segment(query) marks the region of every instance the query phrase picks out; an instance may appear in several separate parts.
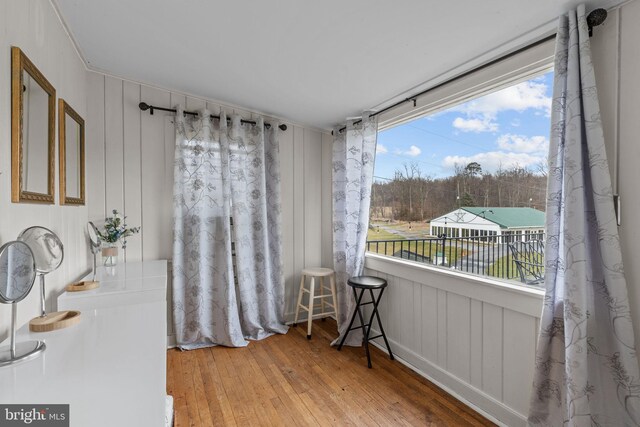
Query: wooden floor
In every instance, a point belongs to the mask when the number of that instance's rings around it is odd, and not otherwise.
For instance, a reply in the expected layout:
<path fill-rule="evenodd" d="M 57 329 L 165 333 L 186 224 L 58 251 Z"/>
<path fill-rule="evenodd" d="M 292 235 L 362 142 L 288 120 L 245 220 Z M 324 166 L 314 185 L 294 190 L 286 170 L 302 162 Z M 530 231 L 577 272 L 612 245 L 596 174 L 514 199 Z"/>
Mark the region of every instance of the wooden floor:
<path fill-rule="evenodd" d="M 398 426 L 402 425 L 435 426 L 484 426 L 493 424 L 437 387 L 397 362 L 390 361 L 387 356 L 376 348 L 372 348 L 373 369 L 367 369 L 363 348 L 345 348 L 340 352 L 328 344 L 336 334 L 335 321 L 314 321 L 312 341 L 306 340 L 306 328 L 293 328 L 286 334 L 251 343 L 247 348 L 230 348 L 218 347 L 182 352 L 176 349 L 168 350 L 167 391 L 174 397 L 175 426 L 220 426 L 225 425 L 286 426 L 340 426 L 345 425 Z"/>

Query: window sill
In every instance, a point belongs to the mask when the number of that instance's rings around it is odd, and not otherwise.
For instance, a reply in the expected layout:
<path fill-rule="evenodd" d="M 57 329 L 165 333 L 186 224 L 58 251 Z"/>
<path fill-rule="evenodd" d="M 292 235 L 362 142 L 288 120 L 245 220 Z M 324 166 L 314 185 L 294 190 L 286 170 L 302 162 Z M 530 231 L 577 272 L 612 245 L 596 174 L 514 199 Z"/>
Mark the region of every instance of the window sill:
<path fill-rule="evenodd" d="M 486 277 L 475 276 L 451 270 L 372 253 L 366 253 L 365 268 L 425 285 L 503 307 L 535 317 L 540 317 L 544 298 L 545 290 L 526 286 L 514 284 Z"/>

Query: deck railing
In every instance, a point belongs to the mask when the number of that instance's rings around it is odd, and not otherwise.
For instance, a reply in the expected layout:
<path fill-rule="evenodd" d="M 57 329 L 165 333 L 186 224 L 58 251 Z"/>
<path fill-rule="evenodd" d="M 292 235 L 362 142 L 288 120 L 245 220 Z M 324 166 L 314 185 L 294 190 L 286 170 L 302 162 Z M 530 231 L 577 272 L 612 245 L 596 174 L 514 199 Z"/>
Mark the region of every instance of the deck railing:
<path fill-rule="evenodd" d="M 436 238 L 385 240 L 375 240 L 367 241 L 367 251 L 384 255 L 451 268 L 457 270 L 496 278 L 516 280 L 528 284 L 540 284 L 540 277 L 544 277 L 544 233 L 532 233 L 530 234 L 517 234 L 489 236 L 465 237 L 451 237 L 441 236 Z"/>

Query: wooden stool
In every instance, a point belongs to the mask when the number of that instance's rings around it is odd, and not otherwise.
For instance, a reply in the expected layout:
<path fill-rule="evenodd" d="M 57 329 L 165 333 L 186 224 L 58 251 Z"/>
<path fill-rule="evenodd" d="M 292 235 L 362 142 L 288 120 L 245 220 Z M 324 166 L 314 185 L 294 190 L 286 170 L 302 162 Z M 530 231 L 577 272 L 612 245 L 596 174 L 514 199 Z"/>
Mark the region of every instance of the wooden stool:
<path fill-rule="evenodd" d="M 338 309 L 334 270 L 326 268 L 304 268 L 302 272 L 294 322 L 294 326 L 297 326 L 298 318 L 300 309 L 306 310 L 308 314 L 307 323 L 307 339 L 311 339 L 312 321 L 315 318 L 323 318 L 333 314 L 338 320 Z M 320 304 L 321 312 L 314 315 L 314 310 L 317 306 L 315 302 L 316 299 L 321 299 Z M 302 304 L 302 297 L 305 292 L 309 294 L 308 305 L 306 306 Z M 320 278 L 319 289 L 319 295 L 316 295 L 315 278 Z M 305 277 L 311 277 L 309 291 L 305 287 Z M 330 283 L 330 288 L 325 287 L 324 278 L 328 276 Z M 327 297 L 332 297 L 332 302 L 325 301 Z M 331 311 L 326 311 L 327 306 L 331 307 Z M 331 293 L 324 294 L 326 289 Z"/>
<path fill-rule="evenodd" d="M 372 368 L 371 359 L 369 349 L 369 341 L 381 337 L 383 338 L 391 360 L 395 360 L 384 331 L 378 311 L 378 306 L 385 288 L 387 287 L 387 281 L 378 277 L 370 276 L 357 276 L 349 279 L 347 283 L 353 290 L 356 306 L 348 327 L 337 349 L 341 349 L 350 331 L 358 329 L 363 329 L 363 339 L 367 360 L 368 368 Z M 370 304 L 374 305 L 368 323 L 364 323 L 364 318 L 361 307 Z M 371 327 L 375 316 L 380 329 L 381 334 L 371 337 L 370 335 Z M 367 302 L 362 302 L 365 291 L 368 291 L 371 300 Z M 357 315 L 359 318 L 360 326 L 352 327 Z M 374 289 L 379 291 L 377 299 L 374 294 Z M 360 293 L 356 292 L 359 288 Z"/>

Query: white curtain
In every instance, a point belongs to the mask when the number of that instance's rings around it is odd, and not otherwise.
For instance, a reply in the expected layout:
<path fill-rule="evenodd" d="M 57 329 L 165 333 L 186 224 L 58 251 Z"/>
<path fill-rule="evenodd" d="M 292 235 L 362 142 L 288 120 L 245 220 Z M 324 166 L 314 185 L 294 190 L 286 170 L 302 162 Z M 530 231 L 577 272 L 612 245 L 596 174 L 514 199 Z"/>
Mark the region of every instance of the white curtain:
<path fill-rule="evenodd" d="M 347 285 L 348 278 L 362 274 L 364 266 L 366 244 L 376 148 L 377 134 L 377 118 L 370 116 L 372 112 L 364 112 L 361 122 L 356 124 L 356 119 L 348 120 L 344 131 L 340 132 L 337 127 L 334 131 L 333 154 L 333 255 L 340 316 L 338 322 L 340 336 L 332 344 L 337 344 L 346 331 L 351 317 L 355 309 L 355 302 L 352 289 Z M 354 330 L 348 336 L 345 345 L 358 346 L 362 345 L 362 330 Z"/>
<path fill-rule="evenodd" d="M 262 118 L 256 120 L 256 125 L 242 124 L 239 116 L 234 115 L 229 126 L 224 112 L 219 119 L 212 119 L 206 109 L 197 116 L 184 116 L 182 107 L 178 107 L 176 115 L 176 141 L 174 175 L 174 193 L 173 308 L 177 342 L 183 350 L 215 345 L 246 346 L 249 339 L 261 339 L 276 333 L 284 333 L 288 330 L 284 323 L 284 288 L 281 248 L 281 214 L 278 130 L 277 123 L 265 130 Z"/>
<path fill-rule="evenodd" d="M 584 4 L 560 19 L 556 48 L 547 209 L 546 278 L 546 292 L 537 350 L 534 382 L 528 424 L 538 426 L 637 426 L 640 422 L 640 381 L 633 331 L 613 203 L 611 184 L 602 131 Z"/>

